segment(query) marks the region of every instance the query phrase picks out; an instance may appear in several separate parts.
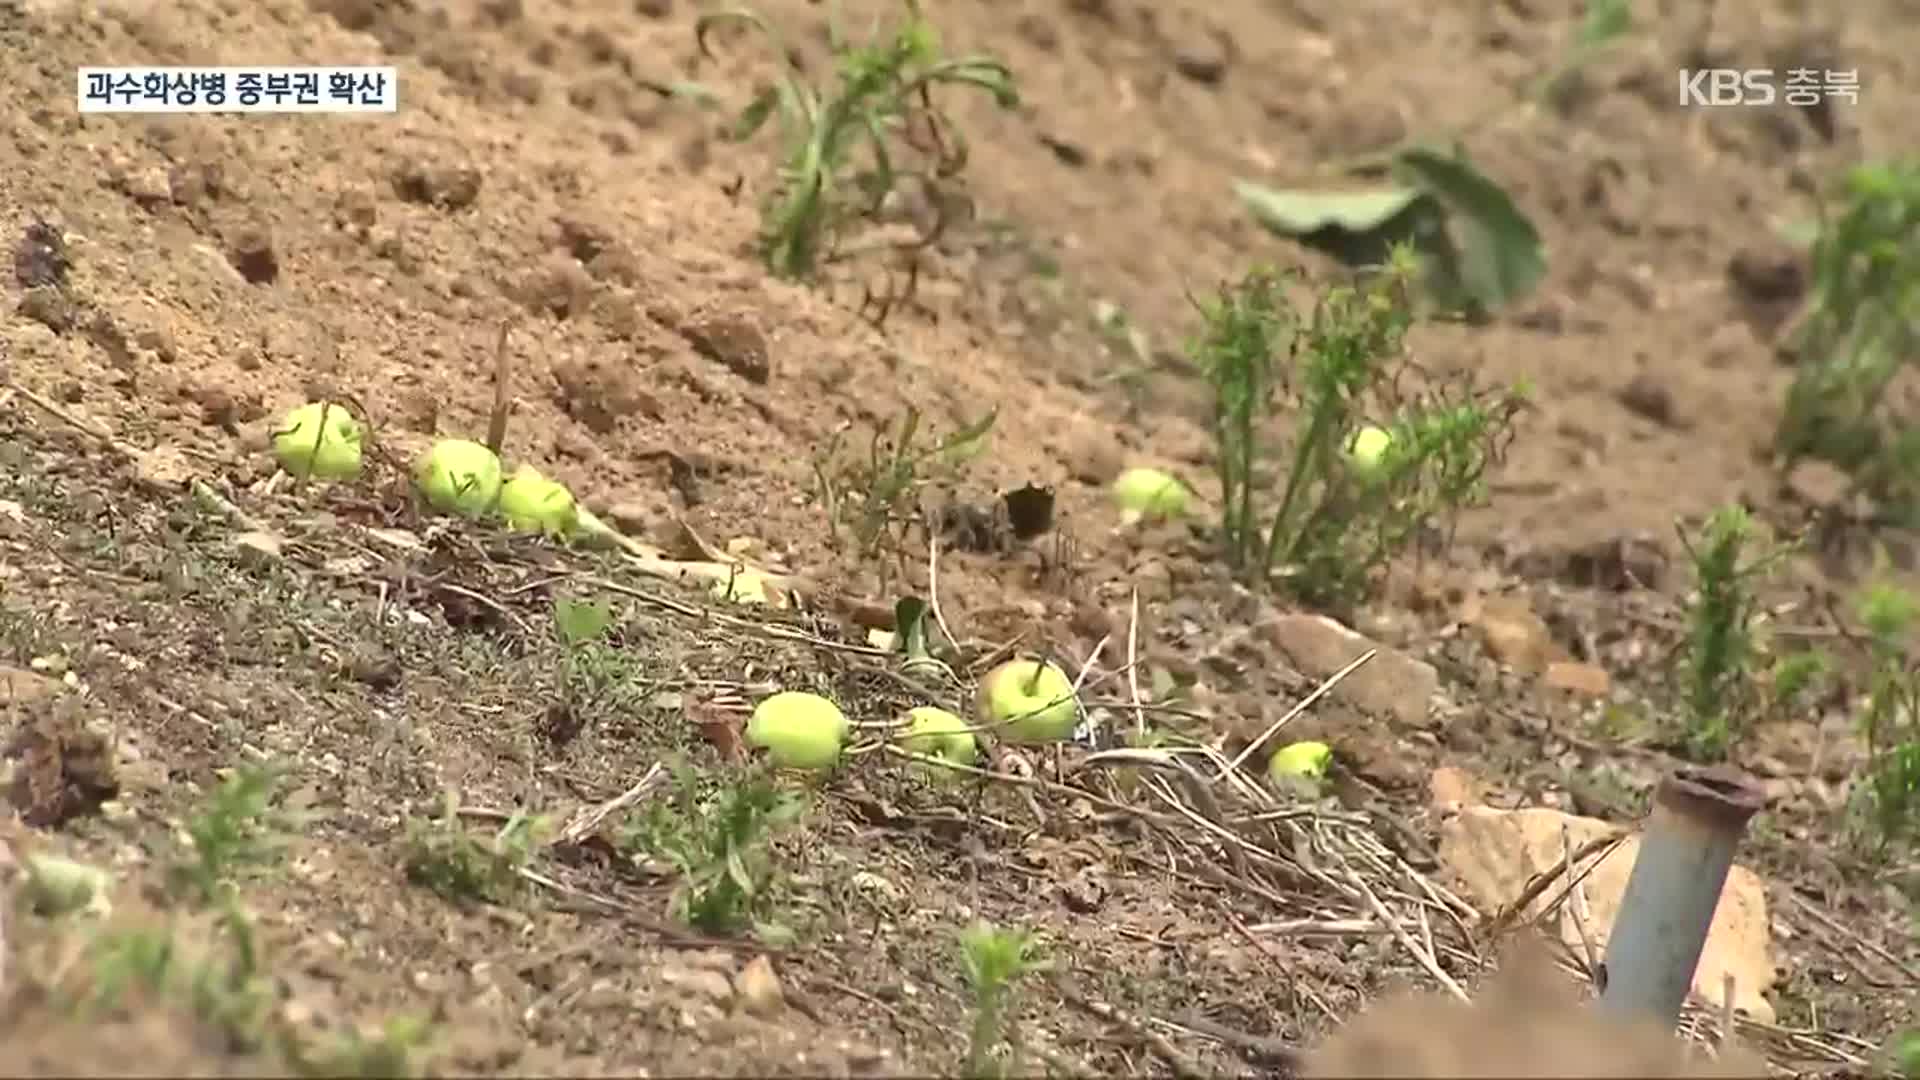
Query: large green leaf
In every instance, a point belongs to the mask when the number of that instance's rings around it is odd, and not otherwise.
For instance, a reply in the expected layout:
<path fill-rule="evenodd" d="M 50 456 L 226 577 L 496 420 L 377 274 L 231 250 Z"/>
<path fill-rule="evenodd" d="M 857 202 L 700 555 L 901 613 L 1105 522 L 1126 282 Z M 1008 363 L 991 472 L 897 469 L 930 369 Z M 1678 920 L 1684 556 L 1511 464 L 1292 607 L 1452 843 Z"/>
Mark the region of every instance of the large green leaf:
<path fill-rule="evenodd" d="M 1496 310 L 1524 296 L 1539 284 L 1547 269 L 1544 247 L 1537 230 L 1505 191 L 1462 158 L 1423 148 L 1409 148 L 1395 155 L 1394 173 L 1437 199 L 1447 210 L 1449 223 L 1458 246 L 1458 278 L 1466 299 L 1483 311 Z"/>
<path fill-rule="evenodd" d="M 1334 192 L 1277 189 L 1238 180 L 1233 189 L 1258 222 L 1269 230 L 1326 253 L 1350 265 L 1374 265 L 1382 262 L 1393 243 L 1417 239 L 1424 225 L 1436 219 L 1439 208 L 1416 187 Z"/>

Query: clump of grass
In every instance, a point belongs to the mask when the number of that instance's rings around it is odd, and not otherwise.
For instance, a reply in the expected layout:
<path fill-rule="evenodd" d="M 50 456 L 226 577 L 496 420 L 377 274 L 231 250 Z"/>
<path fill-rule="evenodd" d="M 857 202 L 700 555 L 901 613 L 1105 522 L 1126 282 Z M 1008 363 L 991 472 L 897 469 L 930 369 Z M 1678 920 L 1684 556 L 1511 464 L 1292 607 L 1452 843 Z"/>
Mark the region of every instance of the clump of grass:
<path fill-rule="evenodd" d="M 1753 559 L 1746 558 L 1759 540 L 1754 521 L 1743 507 L 1728 504 L 1709 517 L 1696 544 L 1682 532 L 1681 540 L 1692 558 L 1697 585 L 1689 607 L 1688 631 L 1682 651 L 1681 689 L 1686 751 L 1698 760 L 1722 759 L 1756 705 L 1755 582 L 1789 551 L 1782 546 Z"/>
<path fill-rule="evenodd" d="M 762 253 L 770 270 L 781 277 L 804 278 L 838 253 L 846 229 L 857 221 L 875 219 L 888 195 L 907 177 L 945 182 L 965 169 L 967 145 L 936 103 L 935 92 L 948 87 L 969 87 L 986 93 L 1004 109 L 1019 104 L 1009 67 L 987 56 L 944 57 L 936 33 L 915 0 L 905 0 L 903 21 L 883 35 L 876 26 L 872 40 L 859 46 L 844 39 L 836 24 L 828 27 L 837 83 L 828 89 L 809 84 L 798 62 L 798 55 L 764 16 L 743 8 L 704 13 L 696 22 L 696 42 L 708 57 L 707 36 L 717 26 L 742 23 L 769 38 L 787 69 L 773 85 L 762 89 L 736 118 L 728 134 L 736 140 L 748 139 L 777 114 L 781 130 L 778 182 L 763 205 Z M 920 172 L 902 167 L 900 161 L 910 154 L 926 163 Z"/>
<path fill-rule="evenodd" d="M 698 778 L 689 771 L 680 771 L 673 793 L 631 816 L 620 838 L 623 849 L 665 861 L 681 875 L 669 903 L 672 918 L 708 933 L 729 934 L 752 926 L 764 935 L 782 935 L 784 929 L 767 920 L 779 874 L 768 842 L 775 831 L 797 819 L 806 809 L 803 800 L 779 790 L 765 774 L 748 774 L 703 796 Z"/>
<path fill-rule="evenodd" d="M 1870 665 L 1869 690 L 1860 723 L 1868 748 L 1868 774 L 1861 788 L 1861 809 L 1875 846 L 1883 853 L 1894 845 L 1920 837 L 1920 673 L 1908 657 L 1908 645 L 1920 608 L 1920 601 L 1902 589 L 1884 583 L 1867 586 L 1858 602 L 1859 615 L 1866 630 Z"/>
<path fill-rule="evenodd" d="M 1821 225 L 1813 246 L 1809 308 L 1792 342 L 1798 365 L 1775 436 L 1776 453 L 1786 469 L 1807 458 L 1826 460 L 1850 474 L 1858 487 L 1878 500 L 1885 509 L 1911 522 L 1920 512 L 1920 426 L 1887 410 L 1889 386 L 1902 367 L 1920 352 L 1920 159 L 1859 166 L 1845 177 L 1840 212 Z"/>
<path fill-rule="evenodd" d="M 633 673 L 625 655 L 605 642 L 617 619 L 612 606 L 607 600 L 575 600 L 556 597 L 553 619 L 562 651 L 559 698 L 552 706 L 550 730 L 575 728 L 599 708 L 619 705 L 634 687 Z"/>
<path fill-rule="evenodd" d="M 531 861 L 549 824 L 545 818 L 517 811 L 494 834 L 483 839 L 464 827 L 459 818 L 456 796 L 448 792 L 442 817 L 435 822 L 408 821 L 405 869 L 409 880 L 455 902 L 476 901 L 502 904 L 517 894 L 522 884 L 519 872 Z"/>
<path fill-rule="evenodd" d="M 296 823 L 293 817 L 277 810 L 274 804 L 282 771 L 269 765 L 249 765 L 233 770 L 211 794 L 203 807 L 188 820 L 185 829 L 191 848 L 190 855 L 176 862 L 169 872 L 173 886 L 206 904 L 230 898 L 235 873 L 273 861 L 284 848 L 287 830 Z"/>
<path fill-rule="evenodd" d="M 326 1044 L 316 1047 L 295 1044 L 288 1048 L 288 1057 L 300 1075 L 332 1078 L 349 1077 L 367 1080 L 392 1080 L 421 1075 L 420 1060 L 431 1033 L 431 1024 L 420 1017 L 404 1016 L 391 1019 L 371 1035 L 355 1030 L 335 1038 Z"/>
<path fill-rule="evenodd" d="M 1354 283 L 1332 286 L 1304 313 L 1295 310 L 1284 293 L 1296 276 L 1258 268 L 1199 307 L 1205 325 L 1189 350 L 1212 390 L 1216 470 L 1221 490 L 1221 539 L 1226 559 L 1246 580 L 1265 582 L 1278 575 L 1299 599 L 1318 606 L 1341 609 L 1363 597 L 1383 563 L 1485 496 L 1484 475 L 1505 448 L 1519 404 L 1519 393 L 1482 394 L 1463 382 L 1414 379 L 1402 347 L 1412 319 L 1409 289 L 1419 264 L 1409 248 L 1399 247 L 1387 264 Z M 1269 470 L 1269 422 L 1284 408 L 1296 421 L 1278 501 L 1267 503 L 1274 485 Z M 1355 435 L 1368 424 L 1384 429 L 1390 440 L 1378 460 L 1362 468 L 1348 452 Z"/>
<path fill-rule="evenodd" d="M 1017 1031 L 1007 1022 L 1014 1009 L 1018 980 L 1030 973 L 1044 969 L 1047 963 L 1036 955 L 1036 943 L 1029 930 L 1001 928 L 979 920 L 960 934 L 959 941 L 963 973 L 973 997 L 973 1015 L 963 1073 L 970 1080 L 1018 1075 L 1019 1044 Z M 1004 1043 L 1009 1051 L 1004 1062 L 995 1062 L 995 1049 Z"/>
<path fill-rule="evenodd" d="M 251 922 L 235 905 L 229 905 L 217 920 L 217 945 L 202 949 L 189 948 L 172 926 L 130 925 L 102 929 L 87 942 L 82 980 L 65 986 L 66 1002 L 85 1015 L 97 1015 L 122 1007 L 133 993 L 178 1003 L 219 1034 L 236 1050 L 252 1050 L 264 1040 L 275 996 L 272 982 L 263 972 Z"/>
<path fill-rule="evenodd" d="M 982 450 L 998 415 L 991 410 L 980 419 L 930 444 L 919 442 L 921 415 L 910 405 L 902 416 L 897 431 L 875 430 L 865 458 L 848 461 L 841 457 L 842 442 L 838 433 L 813 464 L 817 487 L 837 541 L 843 526 L 851 535 L 858 553 L 866 557 L 874 556 L 897 529 L 916 519 L 915 506 L 919 489 L 928 481 L 953 480 Z"/>

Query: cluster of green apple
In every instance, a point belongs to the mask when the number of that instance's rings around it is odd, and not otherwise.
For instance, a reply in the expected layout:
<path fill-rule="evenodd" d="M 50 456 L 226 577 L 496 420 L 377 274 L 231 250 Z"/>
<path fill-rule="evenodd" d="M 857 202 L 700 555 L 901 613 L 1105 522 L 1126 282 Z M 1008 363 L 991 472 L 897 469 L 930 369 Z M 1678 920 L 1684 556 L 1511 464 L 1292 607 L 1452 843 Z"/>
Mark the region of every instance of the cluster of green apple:
<path fill-rule="evenodd" d="M 1129 525 L 1150 521 L 1181 518 L 1186 512 L 1191 494 L 1182 482 L 1163 470 L 1143 467 L 1125 469 L 1113 483 L 1111 492 L 1124 524 Z M 1363 480 L 1379 474 L 1392 441 L 1390 432 L 1378 426 L 1367 425 L 1358 429 L 1346 445 L 1345 454 L 1349 467 Z"/>
<path fill-rule="evenodd" d="M 1071 739 L 1080 719 L 1080 707 L 1073 683 L 1060 667 L 1050 662 L 1015 660 L 999 665 L 981 681 L 976 700 L 977 723 L 972 724 L 949 711 L 928 705 L 907 710 L 898 742 L 902 750 L 932 760 L 916 764 L 931 771 L 946 772 L 945 765 L 972 767 L 981 757 L 977 732 L 990 731 L 1003 742 L 1027 745 L 1064 742 Z M 747 724 L 748 742 L 765 750 L 776 765 L 794 769 L 825 770 L 840 762 L 852 726 L 838 706 L 822 695 L 785 690 L 760 701 Z"/>
<path fill-rule="evenodd" d="M 565 486 L 545 477 L 531 465 L 522 465 L 508 478 L 497 455 L 485 445 L 462 438 L 436 441 L 415 465 L 414 480 L 431 506 L 442 512 L 477 518 L 498 512 L 515 531 L 537 531 L 556 536 L 572 535 L 588 524 L 588 516 Z M 342 481 L 359 475 L 363 463 L 361 427 L 346 407 L 331 402 L 313 402 L 291 410 L 274 436 L 273 449 L 280 466 L 292 475 Z"/>

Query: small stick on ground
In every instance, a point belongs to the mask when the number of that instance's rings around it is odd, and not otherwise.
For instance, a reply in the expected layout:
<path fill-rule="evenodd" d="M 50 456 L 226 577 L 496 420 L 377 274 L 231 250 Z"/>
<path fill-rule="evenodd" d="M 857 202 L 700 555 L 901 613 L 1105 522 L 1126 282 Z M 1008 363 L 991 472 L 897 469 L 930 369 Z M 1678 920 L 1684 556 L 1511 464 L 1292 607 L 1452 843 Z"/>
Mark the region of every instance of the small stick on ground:
<path fill-rule="evenodd" d="M 1235 756 L 1222 772 L 1222 777 L 1237 769 L 1284 726 L 1328 693 L 1346 678 L 1376 656 L 1378 649 L 1370 649 L 1335 673 L 1289 711 L 1274 722 L 1256 739 Z"/>
<path fill-rule="evenodd" d="M 1138 651 L 1139 598 L 1137 587 L 1131 590 L 1130 613 L 1127 642 L 1127 677 L 1130 701 L 1135 715 L 1136 745 L 1144 745 L 1146 734 L 1146 716 L 1141 704 L 1137 673 Z"/>
<path fill-rule="evenodd" d="M 573 815 L 557 836 L 555 844 L 575 845 L 595 833 L 607 818 L 636 804 L 665 778 L 666 771 L 664 766 L 656 762 L 634 785 L 612 799 L 595 806 L 584 807 Z"/>
<path fill-rule="evenodd" d="M 507 348 L 511 324 L 509 320 L 501 324 L 497 341 L 494 371 L 494 397 L 489 423 L 486 446 L 497 456 L 501 453 L 506 435 L 511 404 L 508 392 L 508 380 L 509 364 Z"/>

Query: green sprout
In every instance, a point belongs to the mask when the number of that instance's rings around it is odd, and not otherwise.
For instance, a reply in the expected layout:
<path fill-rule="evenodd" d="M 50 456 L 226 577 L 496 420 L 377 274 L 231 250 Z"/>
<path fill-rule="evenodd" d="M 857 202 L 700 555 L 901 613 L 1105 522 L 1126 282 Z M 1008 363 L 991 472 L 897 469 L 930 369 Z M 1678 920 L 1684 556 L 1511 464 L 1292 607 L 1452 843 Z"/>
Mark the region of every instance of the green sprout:
<path fill-rule="evenodd" d="M 916 0 L 904 0 L 905 21 L 889 35 L 858 46 L 846 42 L 836 24 L 828 27 L 838 85 L 827 91 L 806 83 L 794 53 L 771 23 L 753 10 L 731 9 L 704 14 L 696 22 L 696 40 L 703 55 L 709 56 L 708 33 L 725 24 L 744 24 L 768 37 L 788 66 L 782 78 L 760 91 L 738 116 L 727 134 L 736 141 L 750 138 L 777 113 L 782 133 L 778 183 L 763 207 L 762 253 L 770 270 L 780 277 L 803 278 L 837 254 L 843 232 L 855 221 L 875 218 L 888 195 L 907 177 L 936 183 L 960 173 L 967 159 L 966 144 L 937 105 L 933 93 L 944 86 L 969 86 L 986 92 L 1004 109 L 1019 104 L 1009 68 L 986 56 L 942 57 L 937 34 Z M 931 162 L 926 173 L 905 169 L 896 161 L 905 149 L 914 149 Z"/>

